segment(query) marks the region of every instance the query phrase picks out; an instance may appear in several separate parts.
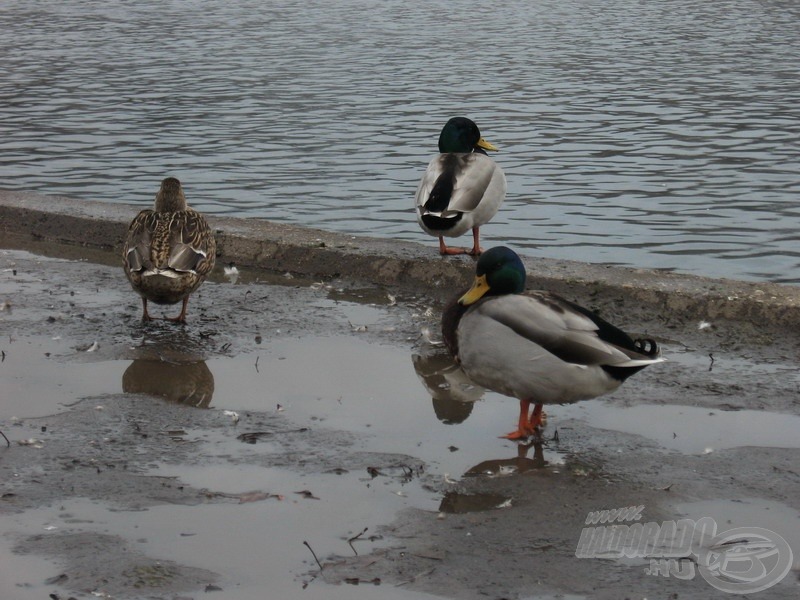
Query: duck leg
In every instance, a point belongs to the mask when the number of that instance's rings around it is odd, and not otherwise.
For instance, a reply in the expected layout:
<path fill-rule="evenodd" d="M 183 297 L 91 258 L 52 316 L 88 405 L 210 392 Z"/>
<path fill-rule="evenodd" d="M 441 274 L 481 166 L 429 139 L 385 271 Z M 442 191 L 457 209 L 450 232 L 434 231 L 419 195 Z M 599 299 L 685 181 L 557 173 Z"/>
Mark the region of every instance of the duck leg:
<path fill-rule="evenodd" d="M 501 437 L 506 439 L 513 440 L 525 439 L 529 436 L 531 427 L 528 412 L 530 405 L 530 400 L 520 399 L 520 410 L 518 424 L 518 429 Z"/>
<path fill-rule="evenodd" d="M 531 404 L 531 400 L 520 399 L 520 411 L 517 430 L 501 437 L 506 439 L 515 440 L 524 439 L 532 435 L 537 435 L 539 428 L 543 427 L 546 421 L 546 416 L 543 410 L 543 404 L 540 402 L 535 403 L 533 411 L 528 416 L 528 412 Z"/>
<path fill-rule="evenodd" d="M 178 323 L 185 324 L 186 322 L 186 316 L 188 301 L 189 297 L 188 296 L 183 299 L 182 304 L 182 308 L 181 312 L 178 317 L 172 318 L 164 318 L 166 320 Z"/>
<path fill-rule="evenodd" d="M 152 317 L 149 315 L 147 307 L 147 299 L 143 297 L 142 298 L 143 311 L 142 320 L 143 322 L 147 322 L 152 321 Z"/>
<path fill-rule="evenodd" d="M 441 255 L 458 255 L 466 253 L 467 251 L 461 248 L 454 248 L 452 247 L 448 248 L 445 243 L 443 236 L 439 236 L 439 251 Z"/>
<path fill-rule="evenodd" d="M 467 251 L 467 255 L 468 254 L 472 256 L 477 256 L 481 254 L 484 250 L 480 247 L 479 240 L 479 227 L 472 227 L 473 237 L 473 245 L 472 249 Z"/>
<path fill-rule="evenodd" d="M 547 416 L 543 409 L 543 403 L 539 402 L 536 403 L 532 412 L 529 419 L 531 429 L 533 434 L 537 429 L 543 428 L 546 424 L 547 420 Z"/>

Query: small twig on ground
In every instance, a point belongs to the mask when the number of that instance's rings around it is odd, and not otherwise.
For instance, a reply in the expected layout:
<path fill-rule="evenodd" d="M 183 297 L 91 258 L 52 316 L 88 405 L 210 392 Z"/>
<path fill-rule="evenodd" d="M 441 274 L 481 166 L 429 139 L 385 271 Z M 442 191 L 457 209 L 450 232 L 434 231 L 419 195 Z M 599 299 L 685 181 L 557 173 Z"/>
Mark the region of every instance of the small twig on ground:
<path fill-rule="evenodd" d="M 354 541 L 360 538 L 368 529 L 368 527 L 365 527 L 360 533 L 348 539 L 348 543 L 356 556 L 358 556 L 358 553 L 352 543 Z"/>
<path fill-rule="evenodd" d="M 11 447 L 9 446 L 11 445 L 9 440 L 6 436 L 2 431 L 0 431 L 0 435 L 5 439 L 7 443 L 7 447 Z"/>
<path fill-rule="evenodd" d="M 416 553 L 411 553 L 411 555 L 416 557 L 430 560 L 441 561 L 443 560 L 443 558 L 434 556 Z"/>
<path fill-rule="evenodd" d="M 322 569 L 323 571 L 323 566 L 318 559 L 318 558 L 314 551 L 311 547 L 307 541 L 303 541 L 303 543 L 310 551 L 321 571 Z"/>

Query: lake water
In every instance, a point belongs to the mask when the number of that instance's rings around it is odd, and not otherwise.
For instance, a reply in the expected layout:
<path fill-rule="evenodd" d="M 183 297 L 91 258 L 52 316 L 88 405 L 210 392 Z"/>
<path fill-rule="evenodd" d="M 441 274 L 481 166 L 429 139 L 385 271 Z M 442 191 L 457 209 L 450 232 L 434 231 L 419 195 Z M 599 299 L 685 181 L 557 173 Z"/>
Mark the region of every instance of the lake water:
<path fill-rule="evenodd" d="M 800 2 L 772 0 L 512 0 L 504 3 L 436 0 L 168 1 L 4 0 L 0 8 L 0 187 L 116 202 L 150 204 L 162 176 L 179 176 L 192 206 L 208 213 L 264 218 L 346 232 L 421 241 L 436 246 L 416 225 L 412 203 L 417 182 L 435 150 L 439 129 L 451 115 L 471 116 L 500 151 L 493 156 L 507 173 L 507 203 L 482 233 L 484 247 L 505 242 L 528 255 L 637 266 L 735 278 L 800 283 L 800 177 Z"/>

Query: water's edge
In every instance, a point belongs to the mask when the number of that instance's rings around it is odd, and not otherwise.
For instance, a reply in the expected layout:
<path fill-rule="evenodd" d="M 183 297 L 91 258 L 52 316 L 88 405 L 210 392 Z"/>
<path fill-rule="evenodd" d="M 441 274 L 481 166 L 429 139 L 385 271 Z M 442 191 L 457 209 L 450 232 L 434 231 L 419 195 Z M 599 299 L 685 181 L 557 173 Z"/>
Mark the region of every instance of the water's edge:
<path fill-rule="evenodd" d="M 402 288 L 444 299 L 465 286 L 474 272 L 474 261 L 467 257 L 440 257 L 434 246 L 336 233 L 256 219 L 210 217 L 209 221 L 217 233 L 218 265 L 234 263 L 240 266 L 260 268 L 275 273 L 289 272 L 311 278 L 344 278 L 371 284 Z M 759 326 L 795 327 L 800 325 L 800 288 L 788 285 L 747 282 L 526 256 L 524 260 L 529 273 L 528 289 L 547 289 L 590 304 L 601 295 L 621 312 L 643 311 L 687 319 L 726 319 L 753 323 Z M 0 190 L 0 228 L 8 245 L 12 238 L 45 241 L 117 252 L 121 247 L 127 224 L 138 208 L 92 201 Z"/>

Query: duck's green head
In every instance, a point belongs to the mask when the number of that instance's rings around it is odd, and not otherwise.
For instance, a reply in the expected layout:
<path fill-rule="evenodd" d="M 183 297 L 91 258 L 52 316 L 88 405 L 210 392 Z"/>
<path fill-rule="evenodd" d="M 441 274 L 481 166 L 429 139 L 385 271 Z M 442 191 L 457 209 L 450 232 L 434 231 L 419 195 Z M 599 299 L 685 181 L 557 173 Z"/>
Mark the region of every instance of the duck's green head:
<path fill-rule="evenodd" d="M 438 144 L 440 153 L 462 153 L 479 152 L 485 154 L 485 150 L 498 151 L 497 147 L 482 138 L 479 130 L 476 124 L 470 119 L 463 117 L 454 117 L 447 122 L 441 132 Z"/>
<path fill-rule="evenodd" d="M 474 303 L 484 296 L 512 294 L 524 292 L 526 275 L 524 266 L 518 255 L 509 248 L 502 246 L 492 248 L 482 254 L 477 262 L 475 279 L 471 289 L 458 300 L 461 305 L 469 305 Z"/>

